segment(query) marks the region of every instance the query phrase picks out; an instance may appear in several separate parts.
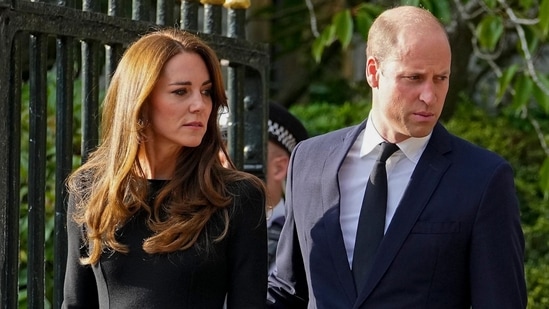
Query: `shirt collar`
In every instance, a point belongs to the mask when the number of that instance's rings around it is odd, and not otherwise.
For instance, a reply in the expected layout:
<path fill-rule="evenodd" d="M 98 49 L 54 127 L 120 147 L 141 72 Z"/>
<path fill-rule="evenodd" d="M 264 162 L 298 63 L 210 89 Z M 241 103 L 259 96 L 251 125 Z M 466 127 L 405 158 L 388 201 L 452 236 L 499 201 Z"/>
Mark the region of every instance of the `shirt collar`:
<path fill-rule="evenodd" d="M 419 160 L 423 152 L 427 145 L 432 133 L 424 137 L 419 138 L 411 137 L 397 144 L 399 148 L 404 154 L 407 158 L 416 164 Z M 369 117 L 364 131 L 362 143 L 360 151 L 360 157 L 363 157 L 367 155 L 372 152 L 377 145 L 385 140 L 380 136 Z"/>

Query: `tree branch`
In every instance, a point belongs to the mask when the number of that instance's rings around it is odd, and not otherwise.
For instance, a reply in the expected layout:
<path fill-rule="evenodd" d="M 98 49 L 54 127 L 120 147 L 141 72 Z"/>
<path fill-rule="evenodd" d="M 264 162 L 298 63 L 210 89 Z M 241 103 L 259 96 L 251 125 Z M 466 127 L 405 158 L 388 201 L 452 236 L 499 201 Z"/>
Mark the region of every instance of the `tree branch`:
<path fill-rule="evenodd" d="M 313 6 L 312 0 L 306 0 L 306 4 L 309 11 L 310 19 L 311 31 L 316 39 L 318 37 L 320 36 L 317 26 L 317 21 L 314 9 L 314 4 Z"/>

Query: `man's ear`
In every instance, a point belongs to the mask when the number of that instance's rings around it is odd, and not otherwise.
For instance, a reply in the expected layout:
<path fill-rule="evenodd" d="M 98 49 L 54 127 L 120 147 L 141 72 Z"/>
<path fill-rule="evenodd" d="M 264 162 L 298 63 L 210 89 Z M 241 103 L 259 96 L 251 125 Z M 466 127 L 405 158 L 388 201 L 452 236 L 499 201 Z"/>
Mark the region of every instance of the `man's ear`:
<path fill-rule="evenodd" d="M 284 181 L 286 177 L 289 163 L 289 157 L 284 155 L 281 155 L 275 158 L 274 158 L 272 163 L 271 166 L 273 170 L 270 176 L 274 178 L 274 180 L 280 181 Z"/>
<path fill-rule="evenodd" d="M 374 88 L 378 87 L 379 79 L 379 64 L 377 60 L 373 57 L 368 57 L 366 63 L 365 72 L 367 81 L 370 86 L 370 87 Z"/>

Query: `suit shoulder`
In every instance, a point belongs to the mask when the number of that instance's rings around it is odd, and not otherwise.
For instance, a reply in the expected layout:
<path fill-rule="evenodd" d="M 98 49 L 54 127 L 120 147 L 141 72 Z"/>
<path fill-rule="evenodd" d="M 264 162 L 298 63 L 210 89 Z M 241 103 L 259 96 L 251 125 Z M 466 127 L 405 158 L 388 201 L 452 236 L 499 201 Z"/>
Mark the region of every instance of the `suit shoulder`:
<path fill-rule="evenodd" d="M 329 146 L 332 146 L 334 142 L 341 141 L 346 138 L 353 129 L 356 129 L 357 126 L 350 126 L 352 127 L 347 127 L 312 137 L 308 138 L 300 143 L 301 149 L 311 149 L 313 150 Z"/>
<path fill-rule="evenodd" d="M 503 162 L 507 162 L 502 156 L 490 150 L 473 143 L 448 131 L 443 125 L 439 123 L 435 126 L 430 140 L 429 145 L 437 149 L 439 153 L 455 158 L 453 159 L 462 158 L 468 161 L 478 160 L 478 163 L 488 161 L 501 163 Z"/>
<path fill-rule="evenodd" d="M 453 144 L 455 145 L 454 149 L 459 149 L 464 152 L 468 152 L 469 156 L 481 159 L 492 161 L 499 161 L 497 162 L 507 161 L 502 156 L 495 152 L 480 146 L 469 141 L 463 138 L 454 135 Z"/>

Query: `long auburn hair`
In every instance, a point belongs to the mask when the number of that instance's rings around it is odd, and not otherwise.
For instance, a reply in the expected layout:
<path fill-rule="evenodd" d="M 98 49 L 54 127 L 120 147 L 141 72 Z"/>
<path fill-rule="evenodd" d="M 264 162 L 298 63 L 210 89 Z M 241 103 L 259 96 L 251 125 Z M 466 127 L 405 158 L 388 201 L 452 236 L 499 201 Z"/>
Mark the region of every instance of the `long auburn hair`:
<path fill-rule="evenodd" d="M 211 235 L 212 239 L 205 238 L 206 248 L 210 241 L 217 241 L 225 237 L 229 224 L 228 206 L 232 203 L 232 196 L 226 185 L 239 180 L 248 180 L 264 192 L 264 185 L 257 177 L 236 170 L 229 158 L 221 136 L 217 120 L 219 108 L 228 106 L 218 59 L 214 51 L 196 35 L 175 28 L 154 31 L 143 36 L 127 48 L 112 78 L 103 103 L 101 130 L 102 141 L 86 162 L 68 178 L 68 190 L 77 205 L 72 219 L 84 226 L 89 256 L 82 258 L 82 264 L 96 264 L 104 250 L 112 250 L 127 253 L 128 247 L 116 240 L 116 232 L 132 215 L 141 210 L 148 212 L 148 225 L 154 235 L 144 240 L 143 248 L 146 253 L 166 253 L 189 248 L 196 243 L 206 224 L 216 212 L 221 211 L 224 222 L 224 230 L 218 235 Z M 211 94 L 213 105 L 206 132 L 200 145 L 193 148 L 183 147 L 178 156 L 174 176 L 157 195 L 152 206 L 148 202 L 148 182 L 143 175 L 137 155 L 139 147 L 146 141 L 142 119 L 148 99 L 166 62 L 174 56 L 183 52 L 197 53 L 206 64 L 212 83 Z M 229 160 L 229 168 L 223 167 L 219 155 L 221 150 Z"/>

